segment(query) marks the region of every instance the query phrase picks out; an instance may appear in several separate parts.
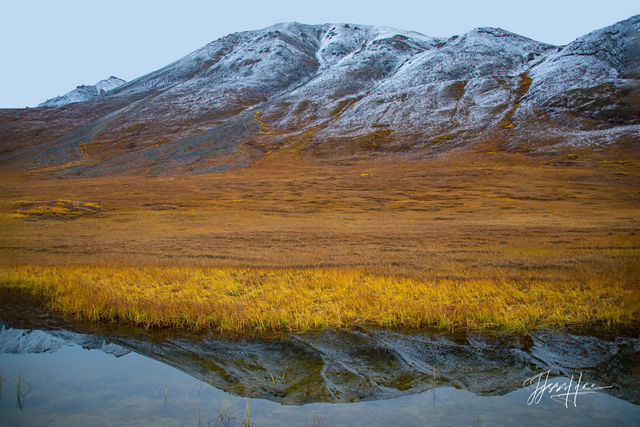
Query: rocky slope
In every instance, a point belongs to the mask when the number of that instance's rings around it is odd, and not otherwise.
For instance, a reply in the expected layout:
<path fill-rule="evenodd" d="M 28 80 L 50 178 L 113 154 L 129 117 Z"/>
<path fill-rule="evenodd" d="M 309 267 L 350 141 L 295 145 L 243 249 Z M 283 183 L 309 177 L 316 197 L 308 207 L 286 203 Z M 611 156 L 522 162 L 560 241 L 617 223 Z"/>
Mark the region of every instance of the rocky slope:
<path fill-rule="evenodd" d="M 52 168 L 65 174 L 85 176 L 126 173 L 203 173 L 245 166 L 262 158 L 289 151 L 324 157 L 351 155 L 370 157 L 380 153 L 399 152 L 424 157 L 460 147 L 475 147 L 487 143 L 508 150 L 540 150 L 560 144 L 638 143 L 640 130 L 640 15 L 585 35 L 566 46 L 551 46 L 496 28 L 477 28 L 465 34 L 444 39 L 389 28 L 346 24 L 306 25 L 288 22 L 257 31 L 237 33 L 221 38 L 167 66 L 80 103 L 23 110 L 0 110 L 0 168 Z"/>
<path fill-rule="evenodd" d="M 39 107 L 52 106 L 57 107 L 78 102 L 84 102 L 103 94 L 125 83 L 126 81 L 114 76 L 100 81 L 94 85 L 82 85 L 64 95 L 52 98 L 40 104 Z"/>

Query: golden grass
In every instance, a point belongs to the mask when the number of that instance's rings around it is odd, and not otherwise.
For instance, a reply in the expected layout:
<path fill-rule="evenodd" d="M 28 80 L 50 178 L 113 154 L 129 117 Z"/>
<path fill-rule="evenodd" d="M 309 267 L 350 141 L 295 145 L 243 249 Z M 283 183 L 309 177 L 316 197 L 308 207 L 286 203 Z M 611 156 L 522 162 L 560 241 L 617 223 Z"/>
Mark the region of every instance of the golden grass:
<path fill-rule="evenodd" d="M 57 309 L 89 319 L 122 320 L 146 325 L 239 331 L 305 329 L 366 324 L 397 327 L 432 326 L 450 328 L 522 330 L 529 327 L 604 324 L 637 327 L 640 290 L 640 160 L 637 155 L 611 149 L 601 152 L 575 148 L 569 153 L 526 155 L 493 150 L 482 153 L 460 153 L 425 161 L 382 159 L 364 162 L 346 160 L 325 164 L 296 157 L 271 159 L 242 170 L 195 176 L 147 177 L 143 176 L 64 179 L 28 173 L 0 178 L 0 275 L 3 284 L 46 295 Z M 104 209 L 100 215 L 86 215 L 68 222 L 55 215 L 44 221 L 11 217 L 28 206 L 26 200 L 52 200 L 47 206 L 70 200 L 97 200 Z M 84 202 L 86 209 L 101 208 Z"/>
<path fill-rule="evenodd" d="M 615 281 L 589 280 L 481 280 L 469 278 L 456 280 L 430 280 L 377 275 L 350 269 L 260 269 L 180 268 L 145 267 L 141 268 L 18 266 L 0 270 L 0 286 L 18 288 L 48 297 L 53 309 L 91 321 L 116 321 L 151 327 L 175 327 L 199 330 L 213 329 L 226 332 L 295 331 L 363 325 L 400 328 L 432 327 L 446 329 L 523 331 L 545 326 L 554 327 L 600 325 L 628 327 L 634 325 L 640 314 L 640 301 L 635 287 L 622 285 Z"/>
<path fill-rule="evenodd" d="M 102 210 L 102 206 L 94 202 L 81 202 L 59 199 L 55 201 L 43 202 L 15 201 L 12 203 L 15 208 L 12 218 L 76 218 L 85 215 L 94 214 Z"/>

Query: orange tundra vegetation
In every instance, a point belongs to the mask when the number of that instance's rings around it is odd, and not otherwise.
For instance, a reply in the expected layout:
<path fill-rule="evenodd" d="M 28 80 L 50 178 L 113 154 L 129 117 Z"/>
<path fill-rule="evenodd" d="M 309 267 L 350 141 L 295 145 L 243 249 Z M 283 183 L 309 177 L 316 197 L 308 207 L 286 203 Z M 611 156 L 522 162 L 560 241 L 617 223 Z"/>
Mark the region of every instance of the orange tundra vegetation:
<path fill-rule="evenodd" d="M 195 176 L 121 176 L 63 179 L 40 172 L 1 177 L 0 191 L 0 285 L 40 295 L 54 309 L 82 319 L 133 323 L 150 327 L 174 327 L 247 333 L 261 331 L 351 327 L 361 324 L 394 327 L 521 331 L 541 327 L 622 327 L 637 330 L 640 313 L 639 160 L 636 154 L 611 149 L 605 152 L 575 149 L 568 153 L 539 155 L 493 151 L 454 153 L 436 159 L 413 161 L 383 157 L 367 161 L 347 159 L 331 163 L 290 155 L 270 158 L 245 169 Z M 42 214 L 47 209 L 91 209 L 91 215 Z"/>

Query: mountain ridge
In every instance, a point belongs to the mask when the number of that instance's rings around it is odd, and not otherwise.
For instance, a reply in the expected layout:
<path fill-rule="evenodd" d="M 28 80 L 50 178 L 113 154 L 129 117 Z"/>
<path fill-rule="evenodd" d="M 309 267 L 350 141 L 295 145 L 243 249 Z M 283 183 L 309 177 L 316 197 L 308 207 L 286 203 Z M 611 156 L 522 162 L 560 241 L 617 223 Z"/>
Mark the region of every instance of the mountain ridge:
<path fill-rule="evenodd" d="M 321 24 L 280 23 L 261 30 L 236 33 L 220 38 L 162 68 L 114 88 L 88 101 L 63 106 L 0 112 L 0 165 L 52 169 L 66 174 L 87 176 L 117 173 L 202 173 L 247 166 L 255 161 L 285 151 L 323 157 L 354 155 L 367 157 L 396 152 L 422 157 L 490 141 L 505 150 L 544 150 L 559 144 L 637 142 L 640 128 L 639 76 L 640 14 L 580 37 L 566 46 L 552 46 L 498 28 L 480 27 L 459 36 L 437 38 L 392 28 L 350 24 Z"/>
<path fill-rule="evenodd" d="M 127 81 L 111 75 L 109 78 L 101 80 L 94 85 L 82 85 L 78 86 L 73 90 L 63 95 L 52 98 L 45 101 L 38 105 L 38 107 L 43 107 L 50 106 L 57 107 L 78 102 L 84 102 L 103 94 L 125 83 Z"/>

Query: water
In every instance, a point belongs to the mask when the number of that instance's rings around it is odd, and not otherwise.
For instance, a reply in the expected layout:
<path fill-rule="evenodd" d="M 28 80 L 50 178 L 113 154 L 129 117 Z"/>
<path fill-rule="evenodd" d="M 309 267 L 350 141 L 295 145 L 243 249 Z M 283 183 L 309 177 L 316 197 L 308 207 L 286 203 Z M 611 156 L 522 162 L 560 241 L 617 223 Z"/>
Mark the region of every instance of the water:
<path fill-rule="evenodd" d="M 0 364 L 3 377 L 2 394 L 0 398 L 0 425 L 211 425 L 223 421 L 220 412 L 232 414 L 234 423 L 242 421 L 248 400 L 250 421 L 258 425 L 312 425 L 314 421 L 333 426 L 348 425 L 472 425 L 479 419 L 483 425 L 541 425 L 545 419 L 563 425 L 637 425 L 640 418 L 640 407 L 624 400 L 602 393 L 578 397 L 577 407 L 566 407 L 545 397 L 536 407 L 526 405 L 531 389 L 519 389 L 500 396 L 479 396 L 469 391 L 448 386 L 391 399 L 340 404 L 318 403 L 297 406 L 280 404 L 266 399 L 246 398 L 227 393 L 163 363 L 133 352 L 117 357 L 97 349 L 86 349 L 75 343 L 51 352 L 0 355 Z M 15 391 L 19 374 L 22 378 L 20 405 Z"/>
<path fill-rule="evenodd" d="M 14 301 L 10 306 L 3 302 L 0 318 L 6 321 L 0 329 L 0 425 L 240 425 L 245 421 L 248 407 L 250 424 L 259 426 L 280 425 L 322 426 L 503 425 L 536 426 L 548 424 L 592 426 L 611 425 L 640 425 L 640 341 L 636 338 L 597 338 L 543 330 L 521 337 L 450 336 L 423 332 L 402 333 L 364 328 L 302 335 L 244 338 L 151 333 L 141 330 L 92 329 L 62 321 L 33 307 L 30 311 Z M 607 388 L 596 392 L 568 399 L 568 407 L 544 394 L 537 405 L 526 403 L 535 387 L 522 385 L 526 379 L 543 371 L 550 371 L 551 381 L 561 383 L 582 373 L 582 380 Z M 20 307 L 19 313 L 7 313 Z"/>

